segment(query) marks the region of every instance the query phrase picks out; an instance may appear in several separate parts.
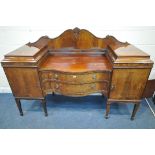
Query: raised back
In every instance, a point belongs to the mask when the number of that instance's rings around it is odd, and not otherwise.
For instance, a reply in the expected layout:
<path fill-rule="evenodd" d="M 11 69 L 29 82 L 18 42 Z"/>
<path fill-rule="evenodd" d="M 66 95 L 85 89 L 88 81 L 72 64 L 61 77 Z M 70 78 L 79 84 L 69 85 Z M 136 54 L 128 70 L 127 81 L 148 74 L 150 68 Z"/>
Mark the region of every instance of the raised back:
<path fill-rule="evenodd" d="M 71 47 L 78 49 L 82 49 L 95 48 L 104 48 L 106 47 L 106 43 L 105 43 L 104 39 L 98 38 L 88 31 L 84 29 L 75 28 L 75 29 L 72 30 L 72 29 L 67 30 L 61 34 L 61 35 L 56 38 L 50 40 L 48 46 L 49 44 L 49 48 L 56 49 L 62 48 Z"/>
<path fill-rule="evenodd" d="M 104 38 L 99 38 L 97 37 L 87 30 L 83 29 L 76 28 L 72 29 L 69 29 L 63 32 L 62 34 L 55 38 L 52 38 L 52 39 L 46 36 L 42 37 L 37 41 L 33 43 L 29 43 L 28 45 L 33 46 L 40 48 L 44 47 L 46 44 L 50 50 L 55 49 L 67 48 L 82 49 L 99 48 L 107 48 L 109 45 L 117 48 L 118 47 L 127 46 L 128 44 L 129 43 L 124 43 L 119 41 L 115 38 L 112 36 L 107 36 Z"/>

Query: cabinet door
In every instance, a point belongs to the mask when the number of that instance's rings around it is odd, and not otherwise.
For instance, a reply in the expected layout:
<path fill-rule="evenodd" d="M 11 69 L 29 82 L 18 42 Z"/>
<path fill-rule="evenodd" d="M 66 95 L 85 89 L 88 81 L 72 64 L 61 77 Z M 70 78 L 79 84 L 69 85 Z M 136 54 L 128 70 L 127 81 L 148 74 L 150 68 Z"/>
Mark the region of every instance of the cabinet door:
<path fill-rule="evenodd" d="M 9 83 L 11 87 L 13 93 L 15 97 L 28 98 L 42 98 L 42 92 L 39 79 L 38 72 L 36 68 L 16 68 L 12 67 L 10 68 L 4 68 L 5 73 L 7 77 Z"/>
<path fill-rule="evenodd" d="M 111 89 L 109 98 L 111 99 L 122 100 L 133 100 L 133 99 L 137 100 L 141 99 L 143 92 L 145 88 L 148 77 L 150 73 L 150 69 L 114 69 L 113 72 L 112 78 Z"/>

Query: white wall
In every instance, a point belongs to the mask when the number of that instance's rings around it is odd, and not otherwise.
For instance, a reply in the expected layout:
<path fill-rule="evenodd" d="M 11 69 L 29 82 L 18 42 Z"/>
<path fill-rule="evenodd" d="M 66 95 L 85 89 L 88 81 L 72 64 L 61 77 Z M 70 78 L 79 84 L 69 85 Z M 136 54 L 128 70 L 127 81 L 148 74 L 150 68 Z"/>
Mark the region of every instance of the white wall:
<path fill-rule="evenodd" d="M 107 35 L 111 35 L 115 36 L 118 40 L 122 41 L 126 41 L 136 46 L 151 55 L 151 59 L 155 62 L 155 27 L 114 27 L 110 26 L 110 27 L 106 26 L 98 28 L 93 27 L 89 26 L 91 27 L 78 27 L 87 29 L 97 36 L 98 37 L 104 37 Z M 66 27 L 56 28 L 41 26 L 43 27 L 0 27 L 0 60 L 4 59 L 3 58 L 3 55 L 18 48 L 19 47 L 29 42 L 33 42 L 37 40 L 40 36 L 47 35 L 52 38 L 57 36 L 67 29 Z M 0 92 L 11 92 L 10 88 L 2 68 L 0 65 Z M 149 78 L 150 79 L 155 79 L 155 64 L 154 67 Z M 75 28 L 73 27 L 67 27 L 70 28 Z"/>

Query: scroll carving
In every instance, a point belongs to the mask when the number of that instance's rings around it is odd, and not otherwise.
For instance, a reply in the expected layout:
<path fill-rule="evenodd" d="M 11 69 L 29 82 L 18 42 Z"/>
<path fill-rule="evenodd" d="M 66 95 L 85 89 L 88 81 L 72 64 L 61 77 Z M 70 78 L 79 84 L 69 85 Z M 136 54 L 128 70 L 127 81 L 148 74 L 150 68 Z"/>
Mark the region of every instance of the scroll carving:
<path fill-rule="evenodd" d="M 33 43 L 28 43 L 29 46 L 34 46 L 40 48 L 41 48 L 46 45 L 47 46 L 48 44 L 49 49 L 54 49 L 65 48 L 70 47 L 79 49 L 96 48 L 106 48 L 109 46 L 111 46 L 113 49 L 116 48 L 129 45 L 129 43 L 125 42 L 125 43 L 118 41 L 115 37 L 107 35 L 105 38 L 99 38 L 97 37 L 87 30 L 83 29 L 80 29 L 76 27 L 77 28 L 71 29 L 69 29 L 65 31 L 60 35 L 57 37 L 52 39 L 47 36 L 42 37 L 37 41 Z"/>
<path fill-rule="evenodd" d="M 80 29 L 76 27 L 76 28 L 73 29 L 73 31 L 75 39 L 76 41 L 78 39 L 80 31 Z"/>

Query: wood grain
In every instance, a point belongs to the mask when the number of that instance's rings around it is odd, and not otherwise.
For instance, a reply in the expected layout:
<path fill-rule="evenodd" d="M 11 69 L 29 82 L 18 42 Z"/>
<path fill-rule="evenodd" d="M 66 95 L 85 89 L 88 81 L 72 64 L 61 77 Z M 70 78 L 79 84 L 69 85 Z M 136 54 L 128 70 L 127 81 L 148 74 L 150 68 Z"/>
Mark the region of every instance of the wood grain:
<path fill-rule="evenodd" d="M 71 55 L 67 54 L 69 55 L 52 55 L 48 56 L 44 63 L 40 66 L 40 70 L 54 70 L 66 72 L 80 72 L 97 71 L 111 71 L 112 67 L 108 60 L 105 56 L 91 55 L 84 55 L 80 54 L 76 55 Z"/>
<path fill-rule="evenodd" d="M 33 98 L 39 98 L 43 97 L 43 96 L 40 84 L 38 73 L 37 69 L 33 68 L 23 68 L 25 69 L 19 68 L 4 68 L 4 70 L 10 85 L 13 93 L 15 97 L 28 98 L 26 97 Z"/>
<path fill-rule="evenodd" d="M 117 99 L 124 100 L 138 100 L 142 98 L 142 95 L 146 85 L 146 83 L 150 73 L 150 69 L 116 69 L 112 71 L 114 72 L 113 73 L 112 77 L 111 86 L 110 99 L 114 99 L 119 100 Z"/>
<path fill-rule="evenodd" d="M 45 97 L 48 94 L 58 93 L 69 96 L 85 96 L 97 92 L 104 94 L 107 98 L 106 119 L 110 111 L 110 104 L 117 102 L 126 102 L 135 104 L 131 119 L 132 118 L 133 120 L 138 109 L 140 101 L 145 93 L 147 94 L 148 87 L 149 83 L 146 85 L 153 63 L 150 59 L 149 55 L 129 43 L 118 41 L 114 36 L 107 36 L 104 38 L 99 38 L 97 37 L 87 30 L 76 28 L 65 30 L 62 34 L 55 38 L 50 38 L 46 36 L 39 38 L 39 40 L 33 43 L 29 43 L 18 49 L 6 55 L 5 56 L 1 63 L 4 68 L 5 73 L 11 87 L 14 97 L 17 99 L 16 102 L 21 115 L 22 111 L 20 104 L 20 99 L 41 99 L 45 115 L 47 116 Z"/>

